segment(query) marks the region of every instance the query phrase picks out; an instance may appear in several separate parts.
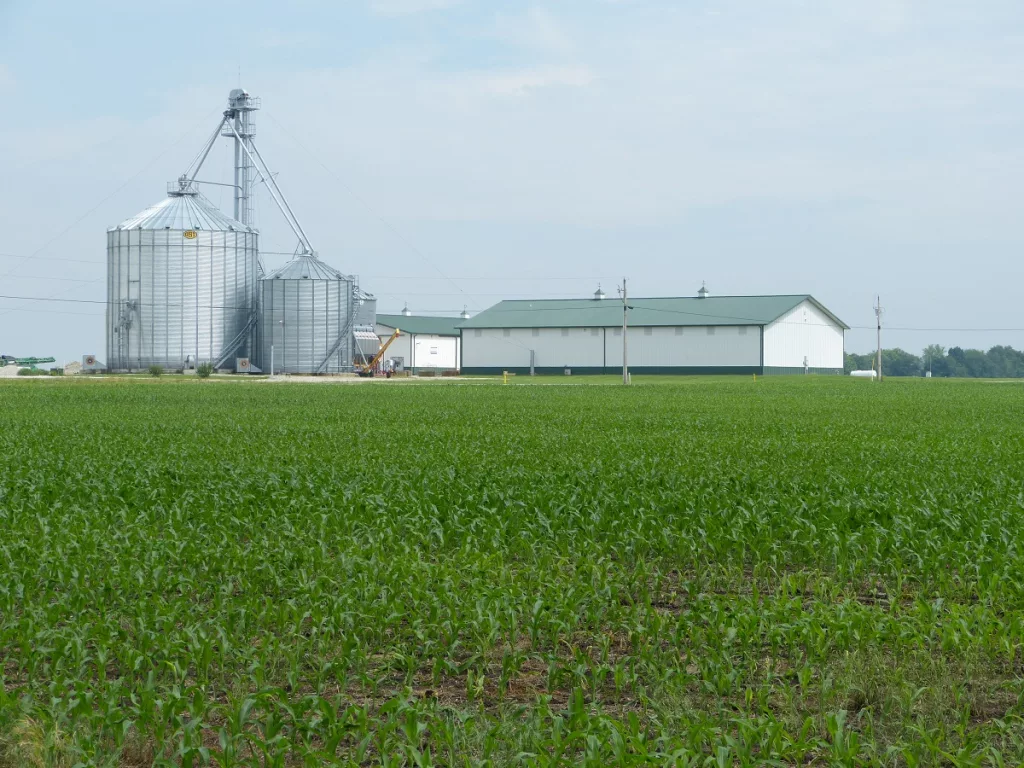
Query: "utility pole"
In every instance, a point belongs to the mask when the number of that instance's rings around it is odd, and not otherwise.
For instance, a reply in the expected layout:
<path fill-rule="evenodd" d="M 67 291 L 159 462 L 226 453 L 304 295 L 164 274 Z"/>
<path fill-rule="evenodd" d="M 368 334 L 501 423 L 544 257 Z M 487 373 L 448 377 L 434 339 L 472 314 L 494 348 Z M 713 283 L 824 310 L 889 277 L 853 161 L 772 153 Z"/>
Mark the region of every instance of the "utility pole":
<path fill-rule="evenodd" d="M 881 318 L 884 310 L 880 303 L 880 296 L 876 296 L 876 301 L 874 309 L 876 315 L 877 329 L 877 361 L 878 381 L 882 381 L 882 356 L 881 333 Z"/>
<path fill-rule="evenodd" d="M 628 323 L 627 318 L 628 313 L 627 294 L 627 281 L 624 276 L 622 285 L 619 291 L 622 297 L 623 309 L 622 335 L 623 343 L 623 350 L 622 354 L 623 358 L 623 385 L 629 385 L 628 359 L 627 354 L 628 349 L 627 340 Z"/>

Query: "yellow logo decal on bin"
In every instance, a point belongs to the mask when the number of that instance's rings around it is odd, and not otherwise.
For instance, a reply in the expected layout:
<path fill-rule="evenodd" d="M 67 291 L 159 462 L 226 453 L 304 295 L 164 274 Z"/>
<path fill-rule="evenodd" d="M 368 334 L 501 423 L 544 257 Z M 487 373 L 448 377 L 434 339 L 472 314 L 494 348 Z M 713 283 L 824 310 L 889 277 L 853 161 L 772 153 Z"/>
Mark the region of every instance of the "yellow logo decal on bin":
<path fill-rule="evenodd" d="M 186 239 L 195 239 L 198 235 L 197 231 L 191 229 L 183 232 L 183 237 Z"/>

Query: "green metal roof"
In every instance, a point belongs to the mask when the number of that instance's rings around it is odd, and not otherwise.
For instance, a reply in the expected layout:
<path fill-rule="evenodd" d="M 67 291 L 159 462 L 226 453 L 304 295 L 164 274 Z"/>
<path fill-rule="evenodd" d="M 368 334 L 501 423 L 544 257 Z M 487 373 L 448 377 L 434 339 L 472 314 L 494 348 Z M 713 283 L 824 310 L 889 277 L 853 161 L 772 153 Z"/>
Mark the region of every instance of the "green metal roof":
<path fill-rule="evenodd" d="M 402 331 L 411 334 L 428 334 L 442 336 L 459 336 L 459 331 L 457 327 L 464 320 L 459 317 L 440 317 L 412 316 L 384 314 L 376 314 L 376 323 L 392 328 L 398 328 Z"/>
<path fill-rule="evenodd" d="M 629 326 L 702 326 L 767 325 L 806 300 L 810 301 L 843 328 L 849 328 L 811 296 L 805 294 L 773 296 L 721 296 L 704 298 L 688 297 L 629 298 Z M 623 308 L 620 301 L 613 299 L 561 299 L 557 300 L 505 300 L 460 324 L 463 329 L 481 328 L 610 327 L 621 325 Z"/>

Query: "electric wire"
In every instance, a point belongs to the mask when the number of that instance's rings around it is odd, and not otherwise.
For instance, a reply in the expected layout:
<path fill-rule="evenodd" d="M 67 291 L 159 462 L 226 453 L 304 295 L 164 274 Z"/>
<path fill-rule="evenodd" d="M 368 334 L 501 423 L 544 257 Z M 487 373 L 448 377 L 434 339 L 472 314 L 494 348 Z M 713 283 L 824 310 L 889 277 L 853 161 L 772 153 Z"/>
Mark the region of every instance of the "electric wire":
<path fill-rule="evenodd" d="M 372 215 L 430 267 L 460 291 L 468 299 L 476 298 L 465 291 L 407 238 L 391 223 L 378 213 L 349 186 L 340 176 L 335 173 L 313 152 L 309 148 L 293 135 L 269 112 L 265 112 L 266 116 L 291 140 L 304 151 L 312 157 L 322 169 L 347 191 L 350 196 L 362 205 Z"/>
<path fill-rule="evenodd" d="M 94 264 L 101 265 L 107 262 L 104 260 L 97 260 L 75 259 L 60 257 L 44 256 L 46 257 L 37 257 L 39 261 L 55 261 L 81 263 Z M 0 258 L 23 259 L 28 259 L 30 256 L 5 253 L 0 253 Z"/>
<path fill-rule="evenodd" d="M 889 331 L 912 332 L 982 332 L 987 333 L 1024 332 L 1024 327 L 908 327 L 892 326 L 885 329 Z M 0 299 L 100 305 L 111 303 L 104 300 L 61 298 L 56 296 L 44 297 L 0 294 Z M 767 325 L 763 320 L 737 316 L 704 314 L 675 310 L 660 309 L 655 311 L 722 320 L 739 320 L 748 322 L 754 325 Z M 252 307 L 231 305 L 199 304 L 199 309 L 221 309 L 241 311 L 250 311 Z M 195 308 L 196 304 L 159 303 L 153 302 L 147 304 L 152 308 Z M 781 325 L 824 327 L 835 327 L 830 324 L 822 323 L 810 323 L 799 321 L 781 321 Z M 847 327 L 852 330 L 875 330 L 875 325 L 855 325 Z M 579 311 L 577 307 L 569 308 L 549 308 L 545 312 L 562 311 Z M 462 310 L 454 309 L 444 310 L 417 310 L 423 312 L 457 312 Z M 19 308 L 4 308 L 4 311 L 15 311 Z M 531 310 L 502 310 L 506 311 L 533 311 Z M 654 308 L 643 307 L 649 311 Z M 689 327 L 704 327 L 699 325 Z M 97 278 L 94 282 L 104 278 Z"/>
<path fill-rule="evenodd" d="M 206 121 L 205 115 L 201 120 L 191 127 L 172 143 L 164 148 L 160 153 L 134 174 L 69 225 L 51 238 L 23 260 L 21 264 L 16 265 L 6 272 L 0 275 L 0 279 L 8 277 L 27 261 L 31 260 L 46 248 L 80 223 L 151 167 Z"/>

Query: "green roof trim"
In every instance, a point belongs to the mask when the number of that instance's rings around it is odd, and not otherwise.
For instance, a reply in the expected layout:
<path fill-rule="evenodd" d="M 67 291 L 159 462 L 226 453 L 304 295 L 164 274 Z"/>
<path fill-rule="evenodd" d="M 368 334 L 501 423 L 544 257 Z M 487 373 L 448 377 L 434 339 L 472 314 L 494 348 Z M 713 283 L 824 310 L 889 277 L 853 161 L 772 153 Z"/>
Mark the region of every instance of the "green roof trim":
<path fill-rule="evenodd" d="M 416 335 L 423 334 L 442 336 L 459 336 L 458 325 L 465 321 L 460 317 L 445 317 L 407 316 L 399 314 L 376 314 L 376 324 L 399 329 L 403 332 Z"/>
<path fill-rule="evenodd" d="M 812 303 L 845 330 L 850 328 L 810 295 L 740 296 L 630 298 L 629 324 L 634 327 L 655 326 L 709 326 L 768 325 L 806 300 Z M 531 328 L 610 327 L 622 325 L 622 303 L 615 299 L 559 299 L 555 300 L 506 300 L 459 324 L 461 329 L 488 328 Z"/>

